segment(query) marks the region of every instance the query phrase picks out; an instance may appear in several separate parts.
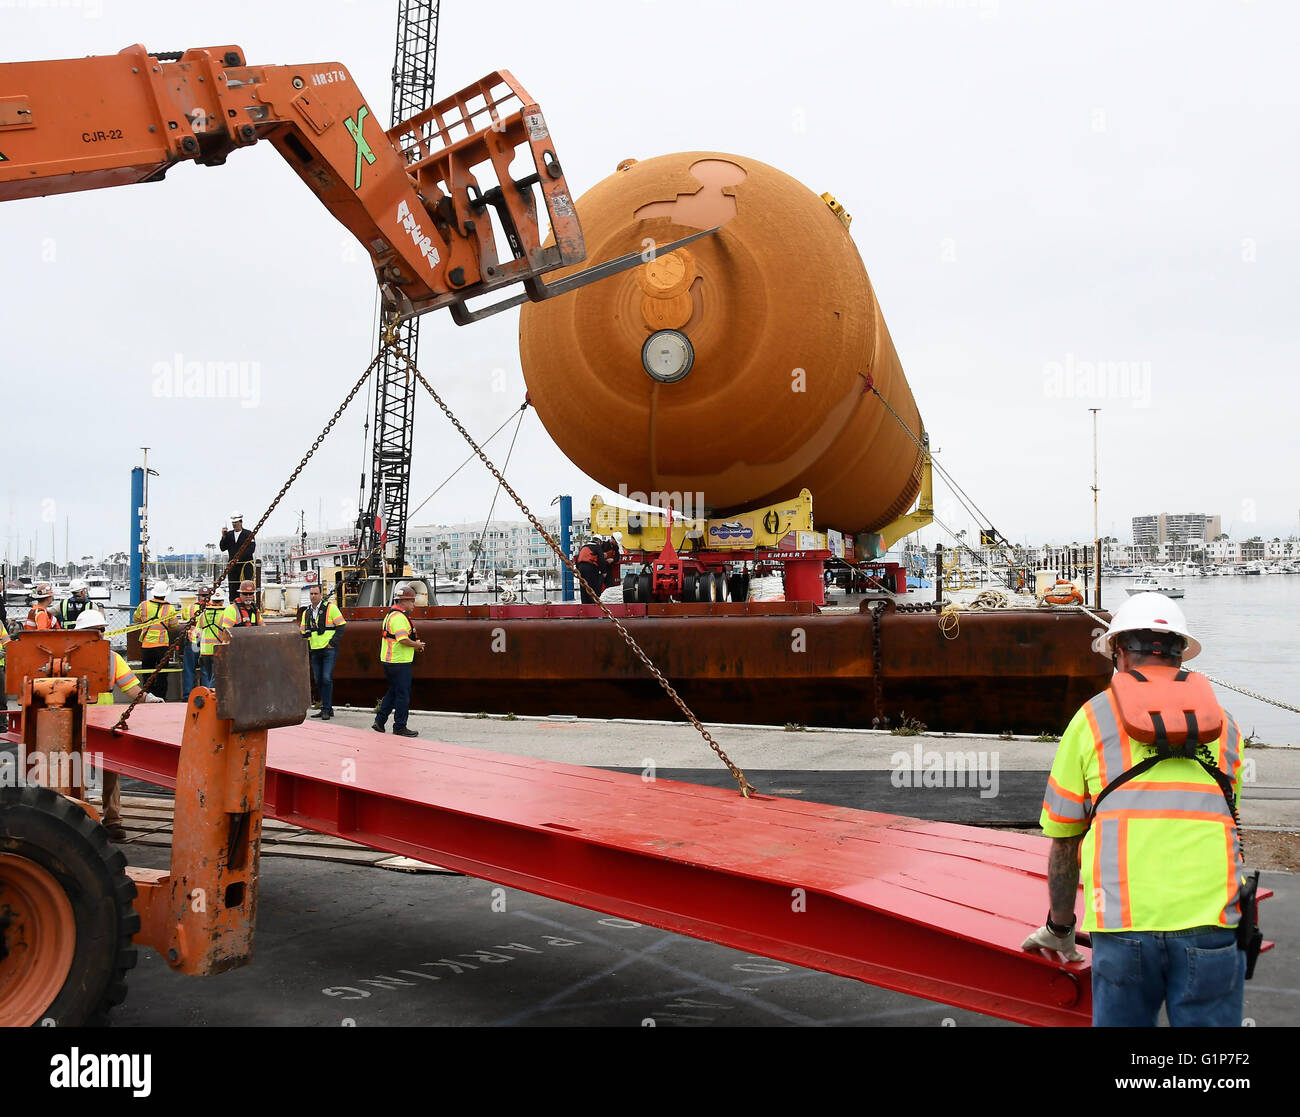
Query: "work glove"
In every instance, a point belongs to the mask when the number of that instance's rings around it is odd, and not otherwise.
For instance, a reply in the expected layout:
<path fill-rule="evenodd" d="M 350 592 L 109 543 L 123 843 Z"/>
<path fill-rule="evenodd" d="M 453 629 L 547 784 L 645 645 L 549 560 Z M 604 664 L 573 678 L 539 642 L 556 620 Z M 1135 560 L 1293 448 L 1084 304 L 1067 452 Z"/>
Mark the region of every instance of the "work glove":
<path fill-rule="evenodd" d="M 165 701 L 163 698 L 151 693 L 147 693 L 144 699 L 146 703 L 160 703 Z"/>
<path fill-rule="evenodd" d="M 1073 926 L 1065 935 L 1056 935 L 1045 925 L 1024 940 L 1021 949 L 1028 952 L 1038 950 L 1058 952 L 1068 962 L 1084 961 L 1084 955 L 1077 948 L 1075 938 L 1075 930 Z"/>

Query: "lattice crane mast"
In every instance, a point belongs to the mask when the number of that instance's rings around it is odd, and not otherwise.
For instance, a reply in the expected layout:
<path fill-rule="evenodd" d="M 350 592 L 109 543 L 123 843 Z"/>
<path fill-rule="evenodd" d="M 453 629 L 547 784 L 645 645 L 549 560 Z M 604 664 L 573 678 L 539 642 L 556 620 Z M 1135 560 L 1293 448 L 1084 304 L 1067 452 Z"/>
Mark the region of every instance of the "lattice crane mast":
<path fill-rule="evenodd" d="M 367 477 L 360 479 L 363 510 L 358 517 L 359 540 L 358 553 L 369 573 L 399 575 L 404 571 L 416 384 L 390 348 L 384 348 L 375 375 L 374 426 L 368 502 L 365 497 Z M 435 76 L 439 7 L 439 0 L 399 0 L 395 56 L 392 77 L 392 121 L 406 120 L 428 108 L 432 101 Z M 396 327 L 397 343 L 415 363 L 418 356 L 419 318 L 411 317 Z"/>

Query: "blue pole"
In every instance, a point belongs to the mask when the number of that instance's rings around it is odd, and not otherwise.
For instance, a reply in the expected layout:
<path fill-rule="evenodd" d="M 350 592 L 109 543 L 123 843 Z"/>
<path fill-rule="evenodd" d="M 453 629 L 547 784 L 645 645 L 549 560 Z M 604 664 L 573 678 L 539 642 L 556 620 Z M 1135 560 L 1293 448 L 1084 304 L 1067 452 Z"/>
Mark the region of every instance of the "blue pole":
<path fill-rule="evenodd" d="M 560 496 L 560 544 L 566 555 L 571 554 L 572 502 L 571 496 Z M 566 566 L 562 566 L 562 600 L 571 603 L 574 599 L 574 579 L 572 571 Z"/>
<path fill-rule="evenodd" d="M 144 526 L 143 517 L 144 495 L 144 471 L 142 467 L 133 467 L 131 474 L 130 547 L 130 603 L 133 608 L 141 602 L 141 555 Z"/>

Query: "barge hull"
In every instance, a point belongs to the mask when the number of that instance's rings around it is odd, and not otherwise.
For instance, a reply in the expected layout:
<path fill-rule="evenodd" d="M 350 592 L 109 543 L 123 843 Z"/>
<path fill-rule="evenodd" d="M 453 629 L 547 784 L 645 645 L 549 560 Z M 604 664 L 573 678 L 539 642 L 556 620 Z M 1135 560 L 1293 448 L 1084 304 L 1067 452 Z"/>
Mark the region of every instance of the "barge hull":
<path fill-rule="evenodd" d="M 955 637 L 943 634 L 934 613 L 885 612 L 879 623 L 879 657 L 874 654 L 873 621 L 869 614 L 752 613 L 742 605 L 653 607 L 629 608 L 623 623 L 699 718 L 711 722 L 865 728 L 914 720 L 938 732 L 1060 734 L 1080 705 L 1107 686 L 1112 665 L 1091 650 L 1094 621 L 1078 613 L 1007 611 L 962 614 Z M 413 708 L 478 713 L 681 720 L 680 712 L 598 609 L 583 617 L 519 617 L 495 606 L 416 609 L 411 619 L 428 649 L 416 657 L 412 687 Z M 378 657 L 382 609 L 352 610 L 335 665 L 334 702 L 365 707 L 378 702 L 386 687 Z"/>

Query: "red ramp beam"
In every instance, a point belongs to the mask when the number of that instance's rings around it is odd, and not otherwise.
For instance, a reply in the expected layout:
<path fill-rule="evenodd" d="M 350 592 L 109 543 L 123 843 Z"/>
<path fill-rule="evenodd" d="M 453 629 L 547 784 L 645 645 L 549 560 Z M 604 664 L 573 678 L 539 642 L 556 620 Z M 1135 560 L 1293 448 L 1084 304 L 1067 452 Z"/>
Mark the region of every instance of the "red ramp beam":
<path fill-rule="evenodd" d="M 265 815 L 296 825 L 453 868 L 473 876 L 719 944 L 1005 1019 L 1033 1025 L 1088 1025 L 1092 1015 L 1088 964 L 1061 965 L 1018 949 L 1025 935 L 1041 924 L 1046 896 L 1047 839 L 763 796 L 748 800 L 731 791 L 560 764 L 335 726 L 305 724 L 269 732 Z M 174 786 L 185 707 L 172 704 L 136 707 L 125 735 L 110 734 L 118 714 L 110 707 L 90 708 L 87 748 L 103 754 L 107 768 L 163 786 Z"/>

